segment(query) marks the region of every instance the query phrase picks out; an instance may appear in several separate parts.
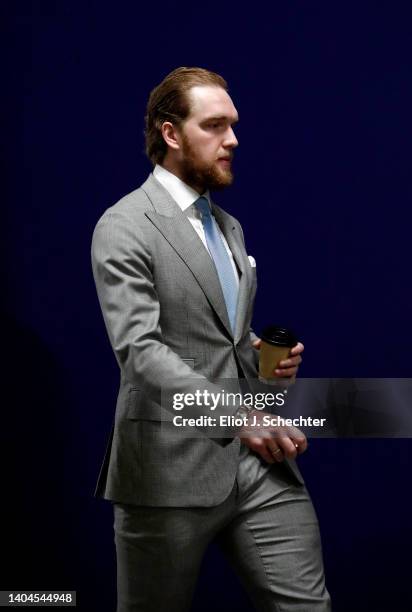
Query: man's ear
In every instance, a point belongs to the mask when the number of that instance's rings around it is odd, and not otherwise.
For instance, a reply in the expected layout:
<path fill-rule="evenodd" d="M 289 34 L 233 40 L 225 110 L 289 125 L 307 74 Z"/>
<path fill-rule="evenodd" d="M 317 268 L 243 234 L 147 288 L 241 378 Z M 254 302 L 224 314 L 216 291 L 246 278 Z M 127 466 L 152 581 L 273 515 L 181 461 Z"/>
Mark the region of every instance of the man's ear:
<path fill-rule="evenodd" d="M 166 121 L 162 124 L 161 129 L 162 135 L 167 145 L 171 148 L 175 150 L 180 150 L 181 146 L 182 139 L 180 131 L 174 124 L 169 121 Z"/>

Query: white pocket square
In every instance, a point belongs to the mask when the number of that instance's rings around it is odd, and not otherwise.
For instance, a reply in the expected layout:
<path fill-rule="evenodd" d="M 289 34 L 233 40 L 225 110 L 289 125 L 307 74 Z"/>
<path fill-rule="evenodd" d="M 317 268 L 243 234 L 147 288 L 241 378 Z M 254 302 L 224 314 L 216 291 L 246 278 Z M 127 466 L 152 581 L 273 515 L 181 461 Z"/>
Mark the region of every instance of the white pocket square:
<path fill-rule="evenodd" d="M 254 268 L 256 267 L 256 261 L 253 256 L 249 255 L 248 256 L 248 257 L 251 267 Z"/>

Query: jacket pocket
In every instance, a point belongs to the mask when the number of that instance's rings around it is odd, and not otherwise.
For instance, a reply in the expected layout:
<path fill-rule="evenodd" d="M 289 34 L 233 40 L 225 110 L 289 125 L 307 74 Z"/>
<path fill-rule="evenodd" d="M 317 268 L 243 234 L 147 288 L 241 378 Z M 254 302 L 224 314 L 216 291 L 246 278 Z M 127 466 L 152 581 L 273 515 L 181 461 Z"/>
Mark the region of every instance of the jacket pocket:
<path fill-rule="evenodd" d="M 126 418 L 130 420 L 161 421 L 173 421 L 173 416 L 170 412 L 163 408 L 157 403 L 144 396 L 140 389 L 131 388 L 127 397 Z"/>
<path fill-rule="evenodd" d="M 170 412 L 163 408 L 157 403 L 147 398 L 138 387 L 131 387 L 127 397 L 126 418 L 130 420 L 166 421 L 172 421 L 173 416 Z M 194 369 L 195 363 L 195 358 L 181 358 L 190 368 Z"/>
<path fill-rule="evenodd" d="M 182 361 L 189 365 L 193 370 L 195 366 L 195 359 L 193 358 L 182 358 Z"/>

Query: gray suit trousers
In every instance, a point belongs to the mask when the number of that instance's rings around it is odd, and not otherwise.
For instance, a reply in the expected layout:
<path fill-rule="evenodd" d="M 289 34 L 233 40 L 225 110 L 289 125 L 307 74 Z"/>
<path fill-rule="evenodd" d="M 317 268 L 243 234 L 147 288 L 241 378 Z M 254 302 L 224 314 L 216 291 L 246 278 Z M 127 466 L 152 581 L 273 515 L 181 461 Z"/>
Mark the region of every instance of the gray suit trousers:
<path fill-rule="evenodd" d="M 185 612 L 190 610 L 192 597 L 202 559 L 208 545 L 214 540 L 218 543 L 239 576 L 256 610 L 268 612 L 326 612 L 331 610 L 329 594 L 325 588 L 321 544 L 317 518 L 307 488 L 295 480 L 281 464 L 272 466 L 271 470 L 251 486 L 246 487 L 237 479 L 229 496 L 219 505 L 211 507 L 153 507 L 114 503 L 114 524 L 117 561 L 118 603 L 117 612 L 156 612 L 160 610 L 171 612 Z"/>

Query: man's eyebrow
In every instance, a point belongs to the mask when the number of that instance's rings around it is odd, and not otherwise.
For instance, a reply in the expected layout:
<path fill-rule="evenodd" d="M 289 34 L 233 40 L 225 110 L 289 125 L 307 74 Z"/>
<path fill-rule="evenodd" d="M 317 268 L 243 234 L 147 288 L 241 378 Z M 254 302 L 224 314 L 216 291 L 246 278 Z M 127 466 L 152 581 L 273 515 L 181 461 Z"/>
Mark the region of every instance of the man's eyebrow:
<path fill-rule="evenodd" d="M 201 122 L 204 123 L 214 120 L 227 120 L 231 118 L 225 115 L 213 115 L 215 116 L 210 116 L 206 118 Z M 233 124 L 238 122 L 239 120 L 239 118 L 237 118 L 232 121 Z"/>

